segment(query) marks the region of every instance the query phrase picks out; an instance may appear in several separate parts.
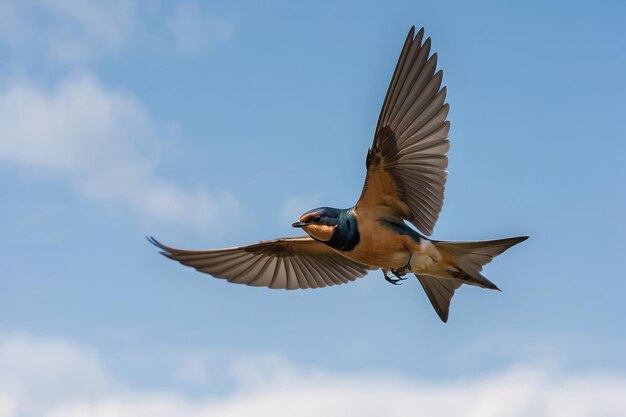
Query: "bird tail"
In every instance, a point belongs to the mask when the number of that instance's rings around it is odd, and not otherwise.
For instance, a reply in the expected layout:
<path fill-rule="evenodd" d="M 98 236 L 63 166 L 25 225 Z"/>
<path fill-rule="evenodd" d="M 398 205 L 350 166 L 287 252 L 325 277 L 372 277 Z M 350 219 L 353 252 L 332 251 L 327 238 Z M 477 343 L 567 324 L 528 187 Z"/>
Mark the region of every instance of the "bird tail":
<path fill-rule="evenodd" d="M 490 262 L 496 256 L 502 253 L 511 247 L 527 239 L 527 236 L 485 241 L 463 242 L 451 242 L 433 241 L 433 244 L 437 247 L 450 268 L 446 272 L 446 277 L 436 277 L 425 275 L 416 275 L 436 312 L 443 322 L 447 322 L 448 318 L 450 302 L 455 292 L 463 283 L 498 290 L 497 286 L 490 281 L 481 274 L 482 267 Z"/>
<path fill-rule="evenodd" d="M 502 239 L 482 241 L 464 242 L 433 242 L 438 249 L 442 250 L 452 258 L 451 263 L 459 270 L 452 273 L 453 277 L 461 280 L 470 285 L 476 285 L 484 288 L 497 289 L 497 286 L 486 278 L 480 273 L 484 265 L 488 264 L 496 256 L 502 253 L 511 247 L 528 239 L 528 236 L 515 237 Z"/>

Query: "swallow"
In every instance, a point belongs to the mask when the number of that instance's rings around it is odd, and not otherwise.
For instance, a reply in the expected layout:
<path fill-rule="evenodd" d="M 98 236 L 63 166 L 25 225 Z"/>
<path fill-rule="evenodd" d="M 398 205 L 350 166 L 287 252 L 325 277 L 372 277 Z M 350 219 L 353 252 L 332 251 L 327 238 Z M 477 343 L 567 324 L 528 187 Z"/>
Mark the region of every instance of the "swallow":
<path fill-rule="evenodd" d="M 497 286 L 481 274 L 482 268 L 496 256 L 529 237 L 525 236 L 493 240 L 465 242 L 438 241 L 429 238 L 441 211 L 447 174 L 450 123 L 447 119 L 450 106 L 445 102 L 446 87 L 442 85 L 442 71 L 437 69 L 437 53 L 430 54 L 431 39 L 424 40 L 424 28 L 416 32 L 412 26 L 403 46 L 380 112 L 372 144 L 367 153 L 365 182 L 359 199 L 353 207 L 344 209 L 321 207 L 306 211 L 292 226 L 303 230 L 308 236 L 275 239 L 238 247 L 197 251 L 176 249 L 162 244 L 153 238 L 147 238 L 167 257 L 199 271 L 233 283 L 281 289 L 319 288 L 347 283 L 364 276 L 371 270 L 380 269 L 388 282 L 397 285 L 410 273 L 416 276 L 440 319 L 447 323 L 451 298 L 462 284 L 497 290 Z"/>

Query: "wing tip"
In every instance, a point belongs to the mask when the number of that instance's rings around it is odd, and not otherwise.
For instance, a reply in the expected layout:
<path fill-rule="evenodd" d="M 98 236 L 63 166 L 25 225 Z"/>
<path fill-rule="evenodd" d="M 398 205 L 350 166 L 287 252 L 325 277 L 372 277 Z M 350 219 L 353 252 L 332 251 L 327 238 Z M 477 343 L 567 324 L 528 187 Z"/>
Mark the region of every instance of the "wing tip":
<path fill-rule="evenodd" d="M 146 240 L 155 246 L 161 249 L 165 249 L 165 246 L 158 241 L 157 239 L 152 236 L 145 236 Z"/>
<path fill-rule="evenodd" d="M 170 248 L 166 246 L 160 242 L 155 238 L 152 236 L 146 236 L 146 238 L 149 242 L 155 246 L 160 249 L 159 253 L 164 256 L 170 259 L 174 259 L 174 256 L 175 252 Z"/>
<path fill-rule="evenodd" d="M 431 40 L 431 36 L 427 37 L 422 45 L 422 48 L 428 48 L 428 52 L 430 49 L 432 41 Z"/>
<path fill-rule="evenodd" d="M 424 36 L 425 32 L 425 28 L 424 27 L 420 27 L 416 34 L 416 26 L 412 25 L 408 33 L 407 38 L 407 45 L 416 42 L 419 44 L 422 44 L 422 40 Z"/>

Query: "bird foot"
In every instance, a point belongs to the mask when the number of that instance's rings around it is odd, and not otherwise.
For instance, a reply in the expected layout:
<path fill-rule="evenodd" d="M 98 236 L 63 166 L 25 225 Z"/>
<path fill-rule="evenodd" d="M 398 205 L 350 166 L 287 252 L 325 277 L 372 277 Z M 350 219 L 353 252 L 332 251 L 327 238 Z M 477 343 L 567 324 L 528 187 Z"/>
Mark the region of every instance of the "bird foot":
<path fill-rule="evenodd" d="M 406 275 L 407 272 L 411 271 L 411 259 L 413 259 L 413 255 L 412 252 L 410 257 L 409 255 L 409 259 L 407 263 L 402 267 L 390 270 L 392 271 L 390 272 L 396 276 L 397 279 L 404 280 L 407 278 L 401 278 Z"/>
<path fill-rule="evenodd" d="M 411 270 L 411 266 L 409 262 L 408 264 L 400 268 L 395 269 L 391 269 L 391 271 L 397 278 L 402 279 L 403 276 L 407 274 L 407 272 Z"/>
<path fill-rule="evenodd" d="M 389 277 L 385 272 L 384 275 L 385 280 L 394 285 L 400 285 L 400 282 L 406 280 L 407 278 L 397 274 L 392 270 L 392 272 L 396 277 L 397 278 Z"/>

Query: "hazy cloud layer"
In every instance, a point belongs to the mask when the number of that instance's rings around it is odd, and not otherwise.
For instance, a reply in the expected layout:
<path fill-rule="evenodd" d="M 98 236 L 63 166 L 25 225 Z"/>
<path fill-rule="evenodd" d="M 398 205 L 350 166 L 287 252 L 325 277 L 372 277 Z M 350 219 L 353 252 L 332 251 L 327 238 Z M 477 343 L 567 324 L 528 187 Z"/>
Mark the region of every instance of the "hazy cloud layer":
<path fill-rule="evenodd" d="M 75 69 L 94 59 L 112 55 L 128 47 L 147 28 L 144 24 L 153 7 L 169 7 L 175 23 L 153 22 L 149 30 L 160 31 L 159 38 L 170 39 L 166 44 L 175 45 L 175 51 L 189 52 L 227 39 L 232 33 L 231 23 L 216 15 L 201 12 L 196 3 L 150 5 L 139 0 L 114 0 L 105 2 L 92 0 L 27 0 L 0 2 L 0 45 L 9 51 L 18 74 L 30 66 L 24 64 L 60 66 L 69 71 L 46 85 L 36 84 L 27 77 L 7 78 L 0 90 L 0 163 L 12 165 L 27 173 L 33 172 L 69 182 L 80 194 L 92 200 L 126 206 L 140 216 L 213 231 L 219 226 L 215 220 L 221 215 L 237 215 L 239 206 L 234 196 L 227 192 L 213 194 L 201 187 L 193 188 L 183 187 L 159 175 L 156 168 L 160 144 L 159 131 L 161 126 L 153 120 L 145 106 L 131 94 L 106 87 L 92 74 L 82 72 L 76 75 Z"/>
<path fill-rule="evenodd" d="M 205 11 L 199 5 L 203 3 L 188 1 L 174 5 L 170 2 L 159 3 L 142 0 L 10 0 L 0 2 L 0 42 L 12 50 L 16 57 L 44 58 L 49 63 L 69 65 L 84 64 L 91 60 L 116 53 L 146 35 L 151 38 L 158 37 L 164 44 L 173 46 L 176 52 L 193 53 L 227 40 L 232 36 L 234 29 L 232 22 L 217 13 Z M 169 17 L 160 21 L 149 21 L 154 9 L 159 7 L 166 7 Z"/>
<path fill-rule="evenodd" d="M 304 369 L 280 360 L 267 361 L 263 358 L 233 363 L 239 382 L 231 394 L 190 397 L 175 390 L 163 391 L 134 389 L 123 384 L 112 376 L 93 350 L 62 340 L 39 339 L 20 335 L 0 338 L 0 415 L 7 417 L 26 415 L 52 417 L 92 416 L 143 417 L 168 417 L 172 416 L 215 417 L 261 416 L 266 417 L 295 416 L 365 417 L 372 416 L 451 416 L 510 417 L 533 416 L 552 417 L 623 416 L 626 411 L 626 375 L 594 373 L 570 374 L 534 366 L 518 366 L 474 379 L 445 382 L 429 382 L 373 373 L 343 373 Z"/>
<path fill-rule="evenodd" d="M 232 36 L 234 29 L 232 23 L 223 17 L 213 13 L 206 12 L 200 8 L 199 4 L 192 2 L 182 2 L 176 4 L 175 8 L 168 22 L 168 26 L 172 33 L 175 45 L 181 52 L 188 53 L 196 52 L 220 42 L 226 41 Z"/>
<path fill-rule="evenodd" d="M 137 11 L 137 1 L 117 0 L 102 1 L 88 0 L 27 0 L 23 1 L 3 1 L 0 5 L 0 41 L 23 54 L 34 53 L 42 53 L 51 61 L 62 63 L 80 63 L 96 57 L 115 52 L 125 46 L 138 27 L 139 19 Z"/>
<path fill-rule="evenodd" d="M 0 163 L 12 165 L 23 171 L 42 173 L 46 176 L 69 182 L 80 194 L 94 201 L 119 204 L 128 207 L 138 215 L 207 230 L 219 226 L 214 220 L 221 215 L 236 215 L 239 205 L 230 193 L 211 194 L 203 188 L 190 189 L 182 187 L 161 177 L 156 170 L 160 143 L 157 126 L 142 103 L 129 94 L 107 89 L 89 75 L 72 75 L 51 88 L 41 87 L 27 81 L 12 82 L 0 92 Z"/>

